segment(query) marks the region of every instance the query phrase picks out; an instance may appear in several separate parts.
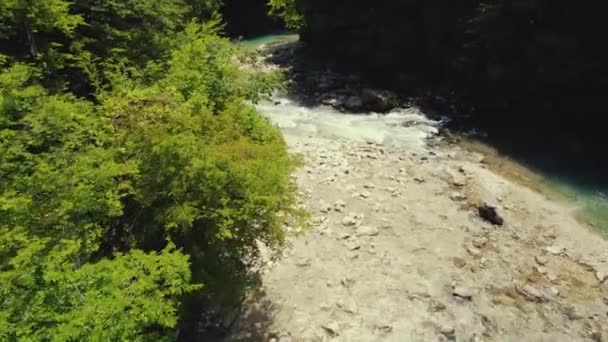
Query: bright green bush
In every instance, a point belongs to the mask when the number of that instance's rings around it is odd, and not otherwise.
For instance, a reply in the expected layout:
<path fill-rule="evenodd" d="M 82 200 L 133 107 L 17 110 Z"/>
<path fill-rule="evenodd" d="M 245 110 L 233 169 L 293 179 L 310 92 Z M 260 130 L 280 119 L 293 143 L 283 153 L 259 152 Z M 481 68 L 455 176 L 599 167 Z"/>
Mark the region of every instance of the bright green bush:
<path fill-rule="evenodd" d="M 259 241 L 278 248 L 284 241 L 283 222 L 297 213 L 293 208 L 295 200 L 290 174 L 297 162 L 288 154 L 280 132 L 251 105 L 281 84 L 278 75 L 251 71 L 246 54 L 216 34 L 218 26 L 192 24 L 175 41 L 176 46 L 169 59 L 153 62 L 154 77 L 148 77 L 149 71 L 117 67 L 107 71 L 109 83 L 93 102 L 64 93 L 51 93 L 40 85 L 41 71 L 34 67 L 1 59 L 0 80 L 0 340 L 48 341 L 174 340 L 184 296 L 203 295 L 222 301 L 235 300 L 248 281 L 248 266 L 257 259 Z"/>

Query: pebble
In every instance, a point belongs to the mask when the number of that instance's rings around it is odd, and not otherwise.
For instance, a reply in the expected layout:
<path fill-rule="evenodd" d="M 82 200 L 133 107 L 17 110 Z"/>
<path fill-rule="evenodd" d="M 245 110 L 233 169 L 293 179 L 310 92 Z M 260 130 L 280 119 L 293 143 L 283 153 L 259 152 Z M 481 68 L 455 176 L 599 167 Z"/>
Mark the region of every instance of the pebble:
<path fill-rule="evenodd" d="M 472 290 L 468 288 L 460 286 L 455 286 L 453 290 L 453 295 L 464 299 L 471 300 L 474 294 Z"/>
<path fill-rule="evenodd" d="M 454 192 L 449 195 L 450 199 L 457 202 L 459 201 L 463 201 L 467 199 L 467 196 L 459 192 Z"/>
<path fill-rule="evenodd" d="M 340 336 L 339 335 L 339 324 L 335 321 L 333 321 L 329 323 L 321 326 L 324 331 L 329 335 L 332 337 Z"/>
<path fill-rule="evenodd" d="M 547 264 L 548 263 L 548 259 L 546 257 L 542 256 L 536 256 L 535 259 L 536 263 L 539 265 L 543 266 Z"/>
<path fill-rule="evenodd" d="M 603 283 L 607 281 L 608 279 L 608 271 L 606 270 L 597 270 L 595 274 L 596 278 L 598 279 L 600 283 Z"/>
<path fill-rule="evenodd" d="M 552 271 L 548 271 L 546 274 L 547 279 L 552 282 L 555 282 L 558 278 L 558 276 Z"/>
<path fill-rule="evenodd" d="M 356 230 L 356 235 L 359 236 L 376 236 L 379 234 L 379 230 L 377 227 L 367 226 L 359 226 Z"/>
<path fill-rule="evenodd" d="M 348 233 L 341 233 L 338 235 L 338 239 L 340 240 L 344 240 L 349 238 L 352 236 Z"/>
<path fill-rule="evenodd" d="M 338 212 L 340 212 L 346 207 L 346 203 L 344 201 L 340 200 L 339 200 L 334 203 L 334 210 Z"/>
<path fill-rule="evenodd" d="M 359 254 L 355 252 L 351 252 L 353 251 L 347 253 L 347 258 L 350 260 L 354 260 L 358 258 L 359 258 Z"/>
<path fill-rule="evenodd" d="M 355 226 L 358 222 L 357 217 L 353 215 L 350 215 L 345 217 L 341 221 L 344 226 Z"/>
<path fill-rule="evenodd" d="M 393 331 L 393 327 L 389 325 L 376 325 L 374 326 L 374 330 L 376 333 L 385 334 L 389 334 Z"/>
<path fill-rule="evenodd" d="M 481 250 L 473 246 L 469 246 L 468 245 L 467 250 L 472 256 L 480 256 L 481 254 Z"/>
<path fill-rule="evenodd" d="M 440 332 L 447 337 L 453 336 L 455 332 L 455 328 L 453 326 L 449 325 L 442 325 L 440 328 Z"/>
<path fill-rule="evenodd" d="M 458 257 L 454 257 L 456 258 L 453 258 L 453 262 L 456 267 L 461 268 L 465 267 L 467 263 L 466 260 L 463 259 Z"/>
<path fill-rule="evenodd" d="M 348 239 L 343 241 L 343 243 L 346 248 L 352 251 L 360 249 L 360 243 L 355 239 Z"/>
<path fill-rule="evenodd" d="M 365 189 L 374 189 L 375 187 L 376 186 L 372 183 L 366 183 L 364 186 Z"/>
<path fill-rule="evenodd" d="M 336 303 L 336 307 L 341 310 L 347 313 L 352 314 L 357 314 L 358 310 L 357 305 L 351 300 L 350 302 L 346 302 L 340 301 Z"/>
<path fill-rule="evenodd" d="M 311 262 L 312 261 L 308 258 L 301 258 L 296 262 L 296 266 L 301 267 L 306 267 L 310 266 Z"/>
<path fill-rule="evenodd" d="M 546 251 L 554 255 L 558 255 L 563 253 L 565 252 L 565 248 L 562 247 L 557 245 L 553 245 L 555 246 L 550 246 L 546 248 Z"/>
<path fill-rule="evenodd" d="M 542 266 L 535 266 L 534 268 L 536 271 L 537 272 L 542 275 L 546 275 L 549 272 L 547 268 Z"/>
<path fill-rule="evenodd" d="M 357 196 L 364 199 L 370 198 L 371 197 L 371 193 L 368 191 L 364 191 L 362 192 Z"/>
<path fill-rule="evenodd" d="M 517 287 L 517 291 L 522 295 L 528 300 L 532 302 L 542 303 L 543 302 L 547 302 L 548 300 L 547 296 L 540 290 L 533 286 L 529 284 L 528 284 L 521 287 Z"/>
<path fill-rule="evenodd" d="M 488 241 L 488 239 L 484 237 L 479 238 L 475 239 L 472 242 L 473 246 L 474 246 L 478 248 L 482 248 L 481 247 L 485 246 Z"/>
<path fill-rule="evenodd" d="M 429 301 L 429 311 L 434 312 L 438 312 L 446 310 L 446 305 L 438 300 L 433 299 Z"/>

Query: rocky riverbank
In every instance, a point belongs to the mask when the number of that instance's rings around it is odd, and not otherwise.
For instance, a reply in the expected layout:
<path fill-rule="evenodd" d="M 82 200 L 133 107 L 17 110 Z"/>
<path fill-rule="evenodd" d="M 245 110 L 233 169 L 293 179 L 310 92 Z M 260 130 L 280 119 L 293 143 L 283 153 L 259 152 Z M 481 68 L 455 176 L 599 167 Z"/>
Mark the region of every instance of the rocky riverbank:
<path fill-rule="evenodd" d="M 302 73 L 299 77 L 313 79 L 297 85 L 324 83 L 340 85 L 278 97 L 258 107 L 282 129 L 293 152 L 304 156 L 305 166 L 295 174 L 303 205 L 313 214 L 310 230 L 291 227 L 290 247 L 280 255 L 267 254 L 259 289 L 230 321 L 233 341 L 600 341 L 608 339 L 608 242 L 575 220 L 574 208 L 547 198 L 492 171 L 483 155 L 470 151 L 438 134 L 442 123 L 426 117 L 424 111 L 416 107 L 390 109 L 386 115 L 372 113 L 368 105 L 349 107 L 346 102 L 365 88 L 355 77 Z M 340 94 L 340 88 L 345 96 L 340 106 L 322 99 L 327 94 Z M 320 101 L 308 104 L 306 99 L 320 95 Z"/>
<path fill-rule="evenodd" d="M 404 147 L 341 138 L 293 134 L 285 132 L 293 151 L 305 155 L 306 166 L 296 175 L 305 204 L 314 214 L 312 229 L 294 237 L 290 248 L 280 258 L 268 262 L 263 279 L 263 296 L 250 303 L 238 325 L 234 340 L 295 341 L 422 341 L 437 340 L 480 341 L 547 340 L 556 341 L 601 340 L 607 336 L 608 290 L 608 243 L 576 222 L 568 208 L 494 174 L 485 167 L 482 156 L 449 144 L 439 144 L 425 151 L 413 152 Z M 504 220 L 503 226 L 492 224 L 481 217 L 478 208 L 483 202 L 493 206 Z"/>

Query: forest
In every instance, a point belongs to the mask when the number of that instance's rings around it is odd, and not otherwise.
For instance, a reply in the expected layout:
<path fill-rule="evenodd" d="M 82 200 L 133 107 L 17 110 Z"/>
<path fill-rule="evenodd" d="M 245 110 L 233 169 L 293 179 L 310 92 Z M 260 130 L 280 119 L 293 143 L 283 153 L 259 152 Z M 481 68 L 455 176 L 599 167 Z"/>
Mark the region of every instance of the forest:
<path fill-rule="evenodd" d="M 589 121 L 603 118 L 602 100 L 608 89 L 608 27 L 601 2 L 571 2 L 543 0 L 381 1 L 273 0 L 256 2 L 255 10 L 240 11 L 243 2 L 226 0 L 6 0 L 0 1 L 0 341 L 174 341 L 197 315 L 197 304 L 209 298 L 228 307 L 238 301 L 252 281 L 251 267 L 259 260 L 259 242 L 277 250 L 285 244 L 284 222 L 303 219 L 291 175 L 301 161 L 289 152 L 280 131 L 253 106 L 287 84 L 280 73 L 247 67 L 257 58 L 227 37 L 256 34 L 282 27 L 275 18 L 280 17 L 316 55 L 346 69 L 364 73 L 379 82 L 415 89 L 411 75 L 449 85 L 471 104 L 492 111 L 520 112 L 599 133 L 603 125 L 588 126 Z"/>
<path fill-rule="evenodd" d="M 491 113 L 548 120 L 584 132 L 593 129 L 593 135 L 601 134 L 601 126 L 596 131 L 587 123 L 603 118 L 602 98 L 608 89 L 608 71 L 607 66 L 608 24 L 601 17 L 607 8 L 603 2 L 585 2 L 569 3 L 562 1 L 538 0 L 476 0 L 458 1 L 381 0 L 373 3 L 366 1 L 270 0 L 275 12 L 283 17 L 289 25 L 300 30 L 302 40 L 323 59 L 348 70 L 367 73 L 369 77 L 395 88 L 413 92 L 423 84 L 430 82 L 457 93 L 459 101 L 482 110 L 478 114 Z M 442 96 L 449 95 L 450 91 L 443 91 Z"/>
<path fill-rule="evenodd" d="M 272 247 L 281 245 L 284 237 L 281 225 L 293 213 L 294 193 L 289 175 L 298 161 L 287 153 L 281 134 L 250 105 L 282 85 L 280 74 L 246 71 L 251 56 L 223 36 L 217 1 L 187 0 L 34 0 L 9 0 L 0 2 L 0 341 L 166 341 L 178 338 L 180 324 L 187 321 L 189 304 L 210 296 L 223 304 L 233 301 L 250 280 L 248 269 L 256 261 L 258 241 Z"/>

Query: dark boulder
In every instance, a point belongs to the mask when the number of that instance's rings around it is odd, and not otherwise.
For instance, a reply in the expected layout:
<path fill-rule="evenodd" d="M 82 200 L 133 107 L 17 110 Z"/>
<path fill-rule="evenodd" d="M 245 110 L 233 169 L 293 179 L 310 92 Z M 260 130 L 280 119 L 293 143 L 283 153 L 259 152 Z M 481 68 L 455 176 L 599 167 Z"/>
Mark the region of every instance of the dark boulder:
<path fill-rule="evenodd" d="M 483 205 L 478 206 L 478 213 L 480 217 L 484 220 L 493 224 L 494 225 L 501 226 L 504 224 L 504 220 L 499 214 L 496 207 L 491 206 L 487 204 L 483 204 Z"/>

